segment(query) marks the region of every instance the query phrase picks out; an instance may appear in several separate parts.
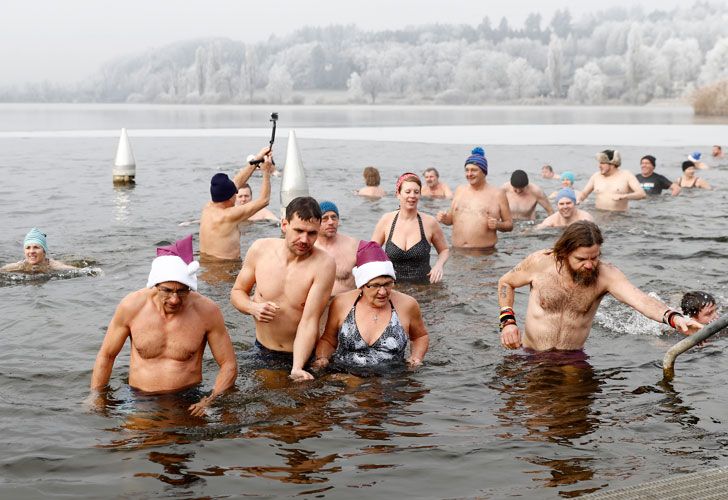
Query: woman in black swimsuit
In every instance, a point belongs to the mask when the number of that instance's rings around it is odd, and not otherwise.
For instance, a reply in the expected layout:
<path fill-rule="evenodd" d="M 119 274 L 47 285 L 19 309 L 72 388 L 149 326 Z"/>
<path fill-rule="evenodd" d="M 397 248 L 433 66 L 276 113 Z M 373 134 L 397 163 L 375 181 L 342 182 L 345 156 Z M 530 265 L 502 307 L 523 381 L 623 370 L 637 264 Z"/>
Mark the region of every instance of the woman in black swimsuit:
<path fill-rule="evenodd" d="M 693 161 L 688 160 L 683 162 L 682 167 L 683 175 L 675 181 L 682 188 L 700 188 L 710 190 L 711 186 L 703 179 L 695 175 L 696 166 Z"/>
<path fill-rule="evenodd" d="M 442 279 L 444 265 L 449 256 L 449 247 L 441 227 L 433 216 L 418 212 L 417 208 L 420 197 L 421 181 L 415 173 L 404 173 L 397 181 L 396 192 L 400 205 L 400 210 L 384 214 L 375 227 L 371 240 L 383 246 L 394 267 L 398 281 L 435 283 Z M 433 245 L 438 254 L 437 262 L 430 269 L 430 252 Z"/>

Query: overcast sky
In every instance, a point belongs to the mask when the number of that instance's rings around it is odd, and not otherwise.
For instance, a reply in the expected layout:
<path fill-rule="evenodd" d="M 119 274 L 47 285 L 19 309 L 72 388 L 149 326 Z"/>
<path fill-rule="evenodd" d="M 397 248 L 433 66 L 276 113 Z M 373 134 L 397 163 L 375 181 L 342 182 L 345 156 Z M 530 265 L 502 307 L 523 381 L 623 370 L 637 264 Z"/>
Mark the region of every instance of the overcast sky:
<path fill-rule="evenodd" d="M 520 27 L 530 12 L 541 12 L 545 27 L 556 9 L 569 8 L 573 18 L 578 18 L 581 14 L 614 6 L 628 7 L 639 3 L 646 11 L 692 5 L 695 0 L 608 0 L 599 2 L 584 0 L 509 0 L 498 2 L 486 2 L 475 0 L 261 0 L 255 2 L 242 0 L 3 0 L 0 16 L 0 86 L 31 81 L 73 82 L 89 75 L 110 58 L 191 38 L 221 36 L 246 42 L 265 40 L 272 33 L 284 35 L 306 25 L 354 24 L 365 29 L 392 29 L 427 23 L 463 23 L 476 26 L 486 14 L 495 26 L 504 15 L 512 26 Z"/>

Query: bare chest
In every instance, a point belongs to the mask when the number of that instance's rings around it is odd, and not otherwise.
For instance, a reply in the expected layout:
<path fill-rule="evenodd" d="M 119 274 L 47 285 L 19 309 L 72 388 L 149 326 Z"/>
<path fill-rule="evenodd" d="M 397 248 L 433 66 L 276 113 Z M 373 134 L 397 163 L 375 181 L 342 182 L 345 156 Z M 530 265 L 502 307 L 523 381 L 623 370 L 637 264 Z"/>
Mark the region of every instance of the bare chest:
<path fill-rule="evenodd" d="M 567 285 L 563 284 L 558 275 L 554 273 L 548 273 L 537 277 L 533 282 L 533 293 L 541 309 L 548 314 L 565 314 L 579 317 L 589 313 L 598 305 L 602 294 L 598 290 L 596 286 L 590 287 Z"/>
<path fill-rule="evenodd" d="M 315 265 L 304 265 L 297 263 L 291 263 L 287 265 L 283 265 L 271 259 L 256 267 L 256 295 L 259 300 L 276 302 L 279 306 L 286 305 L 302 310 L 304 306 L 315 275 L 317 271 Z"/>
<path fill-rule="evenodd" d="M 161 358 L 179 361 L 187 361 L 194 358 L 204 349 L 205 335 L 205 327 L 199 321 L 191 320 L 185 316 L 166 320 L 156 314 L 154 317 L 139 318 L 134 320 L 131 325 L 131 336 L 132 348 L 142 359 L 156 359 Z"/>
<path fill-rule="evenodd" d="M 625 194 L 631 192 L 628 181 L 626 177 L 619 175 L 614 175 L 609 177 L 599 176 L 595 178 L 594 188 L 595 194 L 610 194 L 614 193 Z"/>

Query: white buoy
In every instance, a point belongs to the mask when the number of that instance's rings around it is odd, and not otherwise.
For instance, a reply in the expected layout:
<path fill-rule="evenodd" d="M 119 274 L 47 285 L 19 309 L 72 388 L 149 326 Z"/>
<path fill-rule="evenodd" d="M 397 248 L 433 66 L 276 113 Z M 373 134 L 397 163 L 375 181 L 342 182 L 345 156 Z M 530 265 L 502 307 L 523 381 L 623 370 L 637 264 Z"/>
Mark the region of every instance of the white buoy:
<path fill-rule="evenodd" d="M 136 164 L 127 133 L 125 128 L 122 128 L 112 172 L 114 183 L 135 183 Z"/>
<path fill-rule="evenodd" d="M 309 190 L 305 172 L 298 147 L 296 138 L 295 131 L 291 130 L 289 134 L 285 165 L 283 171 L 280 194 L 281 211 L 284 212 L 289 203 L 297 197 L 304 196 L 309 196 Z"/>

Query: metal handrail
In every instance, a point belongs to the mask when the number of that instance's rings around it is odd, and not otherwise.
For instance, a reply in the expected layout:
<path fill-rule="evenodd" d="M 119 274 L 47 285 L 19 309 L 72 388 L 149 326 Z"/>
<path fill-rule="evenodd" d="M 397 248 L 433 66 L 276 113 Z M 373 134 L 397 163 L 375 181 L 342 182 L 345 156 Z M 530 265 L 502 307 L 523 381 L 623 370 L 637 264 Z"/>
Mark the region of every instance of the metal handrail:
<path fill-rule="evenodd" d="M 715 334 L 728 326 L 728 314 L 727 314 L 705 326 L 694 334 L 682 340 L 669 349 L 665 355 L 663 361 L 663 374 L 665 378 L 672 379 L 674 375 L 674 364 L 676 359 L 679 355 Z"/>

